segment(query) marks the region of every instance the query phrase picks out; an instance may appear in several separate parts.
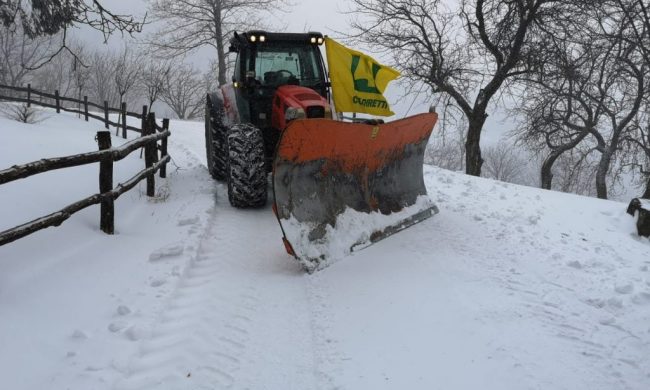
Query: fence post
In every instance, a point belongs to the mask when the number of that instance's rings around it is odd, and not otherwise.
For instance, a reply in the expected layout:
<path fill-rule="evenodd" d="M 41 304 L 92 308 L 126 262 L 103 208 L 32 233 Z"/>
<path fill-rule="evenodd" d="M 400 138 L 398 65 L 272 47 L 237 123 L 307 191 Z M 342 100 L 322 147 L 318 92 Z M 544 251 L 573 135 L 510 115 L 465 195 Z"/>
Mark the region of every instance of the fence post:
<path fill-rule="evenodd" d="M 162 139 L 161 150 L 161 159 L 165 157 L 168 153 L 167 151 L 168 137 L 166 137 Z M 163 119 L 163 123 L 162 125 L 163 131 L 165 131 L 169 130 L 169 121 L 168 117 Z M 160 177 L 162 178 L 166 178 L 166 163 L 165 163 L 161 166 L 160 171 Z"/>
<path fill-rule="evenodd" d="M 111 235 L 114 234 L 114 199 L 109 196 L 102 198 L 100 214 L 100 229 L 104 232 Z M 99 190 L 102 195 L 113 190 L 113 157 L 100 160 L 99 167 Z M 97 141 L 99 146 L 99 150 L 111 149 L 111 136 L 110 131 L 97 131 Z"/>
<path fill-rule="evenodd" d="M 84 99 L 84 105 L 85 121 L 89 122 L 89 115 L 88 102 L 88 98 L 85 94 Z"/>
<path fill-rule="evenodd" d="M 108 129 L 109 129 L 109 116 L 108 101 L 105 100 L 104 103 L 104 110 L 105 124 L 105 128 Z"/>
<path fill-rule="evenodd" d="M 127 137 L 127 106 L 126 102 L 122 102 L 121 106 L 122 116 L 122 129 L 123 127 L 122 135 L 125 140 Z"/>
<path fill-rule="evenodd" d="M 145 165 L 147 169 L 153 166 L 155 157 L 154 158 L 154 153 L 156 153 L 157 142 L 150 142 L 145 145 Z M 143 132 L 143 136 L 155 134 L 155 113 L 148 113 L 147 123 Z M 147 196 L 151 197 L 155 196 L 155 175 L 156 174 L 152 173 L 146 177 L 147 191 Z"/>
<path fill-rule="evenodd" d="M 31 83 L 28 83 L 27 88 L 27 107 L 31 107 Z"/>
<path fill-rule="evenodd" d="M 142 111 L 141 126 L 141 133 L 144 134 L 144 129 L 146 125 L 147 119 L 148 107 L 147 105 L 143 105 Z"/>
<path fill-rule="evenodd" d="M 55 90 L 56 109 L 56 112 L 59 113 L 60 113 L 60 100 L 59 91 L 57 90 Z"/>

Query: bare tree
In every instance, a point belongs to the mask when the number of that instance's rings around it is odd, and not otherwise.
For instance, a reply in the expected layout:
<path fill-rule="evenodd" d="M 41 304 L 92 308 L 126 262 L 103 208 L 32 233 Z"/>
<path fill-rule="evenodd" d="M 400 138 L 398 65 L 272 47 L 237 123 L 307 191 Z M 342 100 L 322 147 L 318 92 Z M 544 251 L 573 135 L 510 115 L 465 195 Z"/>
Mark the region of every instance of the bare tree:
<path fill-rule="evenodd" d="M 425 153 L 424 162 L 427 164 L 436 166 L 445 169 L 453 171 L 460 171 L 463 169 L 464 145 L 454 140 L 443 143 L 437 140 L 436 140 L 428 145 Z"/>
<path fill-rule="evenodd" d="M 488 114 L 489 105 L 497 98 L 505 83 L 515 76 L 527 73 L 530 69 L 531 58 L 539 56 L 539 42 L 548 35 L 548 29 L 566 18 L 573 9 L 593 3 L 586 1 L 563 2 L 552 0 L 462 0 L 458 10 L 449 10 L 443 0 L 352 0 L 354 7 L 353 12 L 358 18 L 351 23 L 356 32 L 351 38 L 382 48 L 394 56 L 397 67 L 410 79 L 428 85 L 433 93 L 450 96 L 468 119 L 466 150 L 466 170 L 468 174 L 480 176 L 483 161 L 480 148 L 481 133 Z"/>
<path fill-rule="evenodd" d="M 0 103 L 0 114 L 10 119 L 24 123 L 31 124 L 38 123 L 45 119 L 41 114 L 41 113 L 34 108 L 30 107 L 26 104 Z"/>
<path fill-rule="evenodd" d="M 552 189 L 564 192 L 577 194 L 587 196 L 596 196 L 595 185 L 595 174 L 597 169 L 598 157 L 594 149 L 587 146 L 580 145 L 562 154 L 558 157 L 554 167 L 555 175 Z"/>
<path fill-rule="evenodd" d="M 142 69 L 142 63 L 130 49 L 126 43 L 122 50 L 116 55 L 114 55 L 114 72 L 113 76 L 116 89 L 119 96 L 120 107 L 125 100 L 125 95 L 134 89 L 134 88 L 140 80 Z"/>
<path fill-rule="evenodd" d="M 42 66 L 64 50 L 76 55 L 67 45 L 67 28 L 82 24 L 87 25 L 103 33 L 105 41 L 113 33 L 117 31 L 130 34 L 140 32 L 146 20 L 138 21 L 132 16 L 115 14 L 108 9 L 98 0 L 54 0 L 44 1 L 4 0 L 0 3 L 0 24 L 10 29 L 22 28 L 30 39 L 59 34 L 60 40 L 59 48 L 51 56 L 35 66 L 35 68 Z"/>
<path fill-rule="evenodd" d="M 85 63 L 89 63 L 89 55 L 84 45 L 80 43 L 76 43 L 73 50 L 77 53 L 72 62 L 72 75 L 73 81 L 77 94 L 77 99 L 81 100 L 86 92 L 86 89 L 89 84 L 89 80 L 92 70 L 88 66 L 84 66 Z"/>
<path fill-rule="evenodd" d="M 648 65 L 643 63 L 638 53 L 638 43 L 629 40 L 631 23 L 617 15 L 616 9 L 608 4 L 587 14 L 588 20 L 582 27 L 560 37 L 554 37 L 545 47 L 552 55 L 539 64 L 536 72 L 525 80 L 528 90 L 520 100 L 522 104 L 521 110 L 526 116 L 526 134 L 519 138 L 530 145 L 537 143 L 539 147 L 549 151 L 541 169 L 542 187 L 550 190 L 553 175 L 551 170 L 556 160 L 570 149 L 574 158 L 578 150 L 583 152 L 576 160 L 593 162 L 593 151 L 599 154 L 595 175 L 596 196 L 607 199 L 610 190 L 608 182 L 618 182 L 622 165 L 616 161 L 623 149 L 622 141 L 632 129 L 634 120 L 639 114 L 643 99 L 648 93 L 646 76 Z M 585 142 L 589 145 L 572 151 L 580 144 Z"/>
<path fill-rule="evenodd" d="M 634 43 L 636 48 L 639 52 L 647 69 L 650 68 L 650 6 L 646 0 L 613 0 L 614 9 L 618 10 L 620 17 L 628 22 L 632 33 L 624 37 L 629 41 Z M 650 118 L 648 118 L 648 114 L 650 107 L 650 95 L 645 102 L 645 110 L 642 110 L 642 118 L 638 119 L 633 127 L 636 134 L 626 137 L 625 142 L 627 147 L 635 150 L 642 155 L 638 156 L 633 152 L 625 155 L 631 156 L 632 164 L 637 169 L 644 179 L 645 189 L 644 193 L 641 197 L 650 198 Z"/>
<path fill-rule="evenodd" d="M 465 149 L 464 145 L 466 140 L 465 130 L 467 123 L 465 116 L 458 117 L 452 114 L 452 109 L 443 110 L 439 119 L 438 132 L 438 136 L 432 138 L 427 146 L 424 159 L 425 163 L 454 171 L 461 171 L 464 169 L 465 157 Z"/>
<path fill-rule="evenodd" d="M 622 153 L 624 165 L 632 168 L 632 173 L 638 174 L 640 177 L 639 185 L 645 187 L 642 197 L 650 199 L 650 96 L 644 103 L 644 109 L 642 109 L 640 114 L 634 121 L 631 127 L 631 130 L 626 133 L 622 140 L 624 152 Z"/>
<path fill-rule="evenodd" d="M 0 26 L 0 83 L 12 86 L 22 86 L 26 81 L 30 72 L 35 66 L 51 56 L 51 38 L 41 38 L 31 39 L 24 32 L 21 26 L 10 27 Z"/>
<path fill-rule="evenodd" d="M 141 81 L 143 92 L 147 100 L 150 109 L 159 98 L 165 86 L 165 82 L 171 71 L 172 66 L 170 62 L 164 62 L 156 60 L 151 60 L 144 66 Z"/>
<path fill-rule="evenodd" d="M 536 153 L 545 154 L 540 170 L 541 188 L 553 189 L 553 166 L 563 154 L 574 149 L 594 132 L 603 114 L 603 99 L 592 99 L 603 91 L 599 86 L 605 84 L 607 58 L 609 54 L 601 50 L 594 50 L 588 42 L 589 34 L 585 34 L 580 41 L 574 34 L 574 40 L 570 42 L 566 37 L 554 37 L 546 48 L 551 54 L 540 66 L 541 71 L 519 79 L 523 84 L 523 91 L 517 99 L 520 103 L 514 110 L 522 120 L 521 127 L 514 131 L 518 141 Z"/>
<path fill-rule="evenodd" d="M 185 65 L 180 65 L 168 73 L 160 99 L 169 106 L 180 119 L 192 119 L 203 114 L 204 104 L 204 98 L 206 91 L 204 83 L 199 72 L 191 66 Z"/>
<path fill-rule="evenodd" d="M 485 160 L 484 171 L 485 177 L 505 182 L 520 184 L 529 184 L 525 179 L 524 175 L 526 171 L 527 164 L 525 159 L 513 147 L 513 146 L 502 140 L 496 144 L 485 148 L 484 152 Z"/>
<path fill-rule="evenodd" d="M 160 22 L 163 27 L 149 40 L 150 44 L 168 54 L 179 56 L 202 47 L 213 47 L 216 51 L 218 70 L 218 80 L 221 85 L 226 83 L 227 64 L 226 60 L 228 39 L 236 29 L 240 30 L 252 28 L 261 29 L 268 25 L 258 14 L 278 9 L 288 3 L 284 0 L 151 0 L 151 12 L 155 19 Z"/>
<path fill-rule="evenodd" d="M 90 73 L 89 88 L 92 92 L 92 100 L 100 103 L 107 101 L 112 106 L 116 106 L 119 102 L 119 96 L 114 81 L 114 75 L 116 71 L 113 53 L 109 52 L 103 52 L 95 51 L 90 58 L 89 63 Z"/>
<path fill-rule="evenodd" d="M 80 99 L 90 73 L 90 68 L 83 65 L 89 62 L 87 58 L 87 50 L 82 42 L 74 41 L 70 45 L 77 55 L 73 56 L 65 53 L 55 57 L 43 66 L 33 71 L 33 77 L 32 84 L 38 89 L 49 92 L 57 90 L 64 96 L 70 96 L 74 93 Z"/>

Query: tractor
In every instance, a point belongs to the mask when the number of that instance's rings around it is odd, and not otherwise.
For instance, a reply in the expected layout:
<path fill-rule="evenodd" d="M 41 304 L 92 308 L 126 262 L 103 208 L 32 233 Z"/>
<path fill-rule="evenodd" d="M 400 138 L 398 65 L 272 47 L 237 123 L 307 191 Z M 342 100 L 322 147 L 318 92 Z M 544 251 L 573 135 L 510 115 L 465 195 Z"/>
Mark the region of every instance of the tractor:
<path fill-rule="evenodd" d="M 428 139 L 437 120 L 436 113 L 425 113 L 387 123 L 373 119 L 341 121 L 330 105 L 330 83 L 321 51 L 325 38 L 321 33 L 275 33 L 260 30 L 234 34 L 230 42 L 230 52 L 237 53 L 232 80 L 207 96 L 205 116 L 205 134 L 208 171 L 212 177 L 227 184 L 228 198 L 231 205 L 238 208 L 259 208 L 267 204 L 270 172 L 274 212 L 281 226 L 286 251 L 298 259 L 309 272 L 325 266 L 330 255 L 329 241 L 335 229 L 342 230 L 350 243 L 349 251 L 366 246 L 435 214 L 438 210 L 427 197 L 423 177 L 423 158 Z M 340 216 L 351 212 L 359 218 L 368 217 L 367 232 L 348 234 Z"/>
<path fill-rule="evenodd" d="M 228 197 L 232 206 L 242 208 L 265 206 L 267 200 L 267 175 L 271 170 L 273 157 L 282 131 L 291 120 L 303 118 L 323 118 L 332 119 L 332 111 L 328 102 L 329 86 L 319 46 L 323 43 L 323 35 L 319 33 L 296 34 L 288 33 L 271 33 L 260 31 L 250 31 L 242 34 L 235 33 L 230 42 L 230 51 L 237 54 L 232 82 L 221 87 L 220 92 L 210 93 L 207 98 L 205 119 L 207 163 L 209 171 L 214 179 L 226 181 L 228 185 Z"/>

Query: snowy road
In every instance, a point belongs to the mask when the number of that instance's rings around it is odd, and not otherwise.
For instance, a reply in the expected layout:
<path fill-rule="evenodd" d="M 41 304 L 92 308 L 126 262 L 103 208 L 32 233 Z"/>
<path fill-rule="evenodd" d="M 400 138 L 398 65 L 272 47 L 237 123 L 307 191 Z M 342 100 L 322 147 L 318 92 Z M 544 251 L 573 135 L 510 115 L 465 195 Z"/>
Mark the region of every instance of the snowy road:
<path fill-rule="evenodd" d="M 650 389 L 650 241 L 632 236 L 633 223 L 622 204 L 514 186 L 427 167 L 426 179 L 430 195 L 442 210 L 438 215 L 309 276 L 283 250 L 280 229 L 269 207 L 262 210 L 235 210 L 228 205 L 225 186 L 211 181 L 203 164 L 202 123 L 172 122 L 174 168 L 155 202 L 134 194 L 118 204 L 118 235 L 109 238 L 96 232 L 94 210 L 59 228 L 43 232 L 10 246 L 0 247 L 0 345 L 0 388 L 23 389 L 61 388 L 78 389 L 613 389 Z"/>

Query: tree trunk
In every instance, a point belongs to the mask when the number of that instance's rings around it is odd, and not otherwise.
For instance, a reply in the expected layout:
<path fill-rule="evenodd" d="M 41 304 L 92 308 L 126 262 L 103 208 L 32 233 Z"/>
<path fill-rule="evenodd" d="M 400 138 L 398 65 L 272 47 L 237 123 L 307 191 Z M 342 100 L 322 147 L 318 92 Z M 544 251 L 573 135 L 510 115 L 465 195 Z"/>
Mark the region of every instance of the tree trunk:
<path fill-rule="evenodd" d="M 552 178 L 553 180 L 552 168 L 555 162 L 560 156 L 562 152 L 555 151 L 550 153 L 544 161 L 542 165 L 540 174 L 541 180 L 541 189 L 552 190 Z"/>
<path fill-rule="evenodd" d="M 217 50 L 218 66 L 218 80 L 220 86 L 226 84 L 226 54 L 224 46 L 223 38 L 222 23 L 222 14 L 221 1 L 216 1 L 214 8 L 214 16 L 213 14 L 215 29 L 215 34 Z"/>
<path fill-rule="evenodd" d="M 466 151 L 466 173 L 470 175 L 477 176 L 481 176 L 481 169 L 483 162 L 480 146 L 480 140 L 482 128 L 487 117 L 486 113 L 481 113 L 468 118 L 469 122 L 467 138 L 465 145 Z"/>
<path fill-rule="evenodd" d="M 576 147 L 589 133 L 588 131 L 583 131 L 576 139 L 566 144 L 561 145 L 551 151 L 551 152 L 544 161 L 541 168 L 541 188 L 543 189 L 552 190 L 552 181 L 553 177 L 552 170 L 553 165 L 562 154 Z"/>
<path fill-rule="evenodd" d="M 597 197 L 601 199 L 608 199 L 607 182 L 607 175 L 611 162 L 612 153 L 606 150 L 601 156 L 601 157 L 596 174 L 596 185 Z"/>

